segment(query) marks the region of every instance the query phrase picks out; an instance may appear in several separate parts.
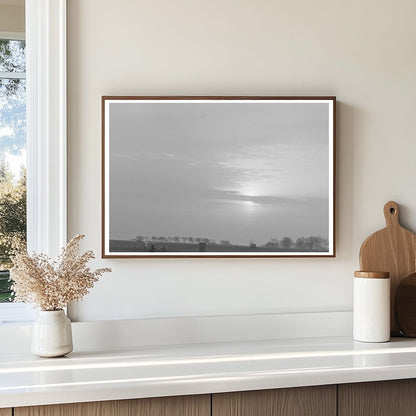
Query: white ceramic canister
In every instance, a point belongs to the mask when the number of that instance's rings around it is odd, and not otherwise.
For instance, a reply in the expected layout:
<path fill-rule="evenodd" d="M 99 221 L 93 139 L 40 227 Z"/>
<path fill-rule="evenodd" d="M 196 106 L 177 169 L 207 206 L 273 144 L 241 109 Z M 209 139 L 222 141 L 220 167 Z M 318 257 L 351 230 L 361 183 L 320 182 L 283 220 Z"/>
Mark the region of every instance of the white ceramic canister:
<path fill-rule="evenodd" d="M 386 342 L 390 340 L 390 281 L 388 272 L 373 272 L 357 271 L 354 273 L 353 296 L 353 337 L 355 341 L 370 342 Z"/>

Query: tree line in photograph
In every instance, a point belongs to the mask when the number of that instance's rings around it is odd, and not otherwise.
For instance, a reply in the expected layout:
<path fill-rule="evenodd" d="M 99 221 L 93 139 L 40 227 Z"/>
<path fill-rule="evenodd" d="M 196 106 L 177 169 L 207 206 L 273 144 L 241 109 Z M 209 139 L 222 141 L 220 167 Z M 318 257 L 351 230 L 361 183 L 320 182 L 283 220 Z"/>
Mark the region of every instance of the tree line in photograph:
<path fill-rule="evenodd" d="M 221 240 L 217 241 L 209 238 L 185 236 L 147 236 L 139 235 L 129 241 L 117 240 L 110 240 L 110 246 L 113 251 L 131 250 L 140 252 L 153 251 L 161 252 L 166 251 L 234 251 L 267 251 L 286 252 L 290 251 L 305 252 L 324 252 L 328 251 L 329 247 L 328 239 L 318 236 L 301 237 L 294 239 L 287 236 L 280 239 L 276 238 L 272 238 L 268 241 L 264 243 L 259 243 L 252 241 L 245 244 L 235 244 L 228 240 Z"/>

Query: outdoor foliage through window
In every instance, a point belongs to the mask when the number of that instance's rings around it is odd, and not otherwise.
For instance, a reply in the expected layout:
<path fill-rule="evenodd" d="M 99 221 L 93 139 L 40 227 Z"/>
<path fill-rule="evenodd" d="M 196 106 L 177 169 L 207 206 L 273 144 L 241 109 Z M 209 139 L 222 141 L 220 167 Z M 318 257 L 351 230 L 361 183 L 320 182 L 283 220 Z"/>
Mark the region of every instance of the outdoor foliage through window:
<path fill-rule="evenodd" d="M 25 244 L 26 240 L 26 171 L 25 167 L 26 149 L 26 117 L 25 42 L 18 40 L 0 40 L 0 302 L 8 302 L 12 300 L 8 269 L 11 265 L 11 258 L 15 249 Z"/>

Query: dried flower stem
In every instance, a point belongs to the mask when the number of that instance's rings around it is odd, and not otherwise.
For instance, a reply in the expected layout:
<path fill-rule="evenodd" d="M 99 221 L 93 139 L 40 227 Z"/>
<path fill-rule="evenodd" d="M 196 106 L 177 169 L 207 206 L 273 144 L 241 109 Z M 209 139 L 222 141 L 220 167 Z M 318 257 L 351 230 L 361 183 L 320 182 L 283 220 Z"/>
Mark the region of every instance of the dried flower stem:
<path fill-rule="evenodd" d="M 18 252 L 13 259 L 13 266 L 10 272 L 10 278 L 14 282 L 12 288 L 15 294 L 14 301 L 34 303 L 43 310 L 59 310 L 69 305 L 72 301 L 80 299 L 86 295 L 103 273 L 110 272 L 111 268 L 103 268 L 92 271 L 87 265 L 88 261 L 94 258 L 93 251 L 88 251 L 82 254 L 78 254 L 80 241 L 85 235 L 76 235 L 63 249 L 58 261 L 54 261 L 44 254 L 34 253 L 30 256 L 26 250 Z"/>

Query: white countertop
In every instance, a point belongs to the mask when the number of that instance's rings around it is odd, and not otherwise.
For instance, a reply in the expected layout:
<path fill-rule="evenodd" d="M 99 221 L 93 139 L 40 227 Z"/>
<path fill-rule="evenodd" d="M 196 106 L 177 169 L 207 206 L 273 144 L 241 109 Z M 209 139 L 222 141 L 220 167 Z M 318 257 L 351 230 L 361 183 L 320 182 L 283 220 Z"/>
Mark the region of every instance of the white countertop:
<path fill-rule="evenodd" d="M 64 358 L 52 359 L 41 359 L 25 353 L 10 353 L 0 354 L 0 408 L 4 407 L 150 397 L 264 389 L 410 378 L 416 378 L 416 339 L 397 338 L 388 343 L 370 344 L 354 342 L 348 337 L 333 337 L 283 340 L 250 341 L 160 346 L 144 346 L 122 350 L 103 351 L 77 351 Z"/>

